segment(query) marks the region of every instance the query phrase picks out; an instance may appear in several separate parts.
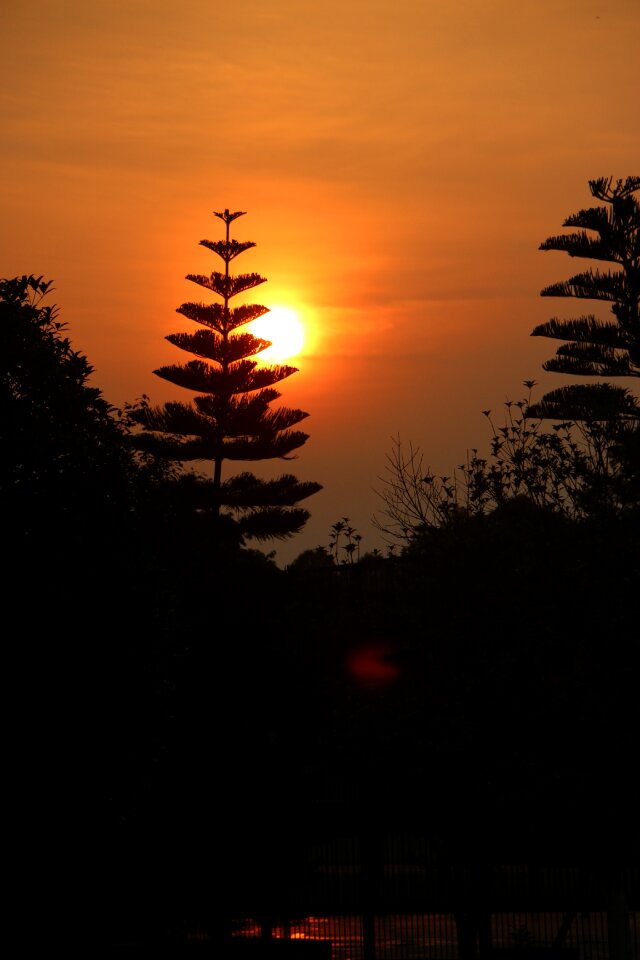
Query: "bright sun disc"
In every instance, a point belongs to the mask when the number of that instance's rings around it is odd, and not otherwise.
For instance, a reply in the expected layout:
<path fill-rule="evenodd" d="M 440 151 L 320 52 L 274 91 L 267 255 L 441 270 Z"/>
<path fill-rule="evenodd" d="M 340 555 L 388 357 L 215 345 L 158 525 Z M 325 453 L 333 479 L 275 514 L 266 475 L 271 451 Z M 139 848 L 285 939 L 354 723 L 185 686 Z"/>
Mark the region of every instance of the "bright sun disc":
<path fill-rule="evenodd" d="M 289 359 L 300 353 L 304 345 L 305 335 L 304 327 L 298 313 L 294 309 L 280 306 L 273 306 L 268 313 L 260 317 L 252 323 L 250 332 L 255 336 L 271 341 L 272 346 L 261 352 L 258 356 L 261 361 L 281 361 Z"/>

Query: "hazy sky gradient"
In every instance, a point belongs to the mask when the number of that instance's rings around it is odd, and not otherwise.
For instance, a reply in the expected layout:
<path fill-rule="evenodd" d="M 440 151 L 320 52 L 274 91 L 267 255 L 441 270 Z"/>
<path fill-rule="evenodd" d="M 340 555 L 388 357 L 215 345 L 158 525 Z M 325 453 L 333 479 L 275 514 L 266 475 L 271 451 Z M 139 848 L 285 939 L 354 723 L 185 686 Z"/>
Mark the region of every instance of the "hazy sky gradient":
<path fill-rule="evenodd" d="M 436 471 L 450 470 L 471 446 L 488 447 L 488 431 L 480 411 L 521 395 L 523 379 L 536 378 L 544 388 L 563 382 L 539 368 L 554 351 L 553 342 L 528 338 L 532 327 L 555 313 L 570 317 L 576 304 L 540 300 L 539 289 L 582 268 L 564 255 L 538 252 L 539 242 L 560 230 L 563 217 L 591 203 L 586 180 L 602 175 L 639 174 L 640 0 L 358 0 L 236 0 L 232 6 L 204 0 L 103 2 L 25 0 L 2 4 L 0 111 L 2 120 L 0 276 L 35 272 L 55 281 L 55 298 L 74 344 L 95 366 L 94 382 L 115 405 L 147 393 L 155 401 L 189 396 L 151 374 L 159 365 L 184 359 L 162 337 L 193 326 L 175 313 L 178 304 L 201 296 L 183 276 L 219 268 L 198 240 L 222 236 L 213 209 L 246 209 L 234 235 L 259 243 L 236 264 L 269 278 L 249 300 L 303 308 L 313 333 L 307 353 L 296 362 L 301 371 L 282 384 L 283 402 L 309 410 L 309 440 L 294 463 L 267 466 L 324 483 L 324 491 L 307 502 L 313 516 L 304 533 L 277 552 L 282 562 L 327 539 L 330 524 L 344 514 L 352 518 L 369 550 L 379 542 L 369 520 L 379 504 L 374 494 L 394 434 L 421 446 Z"/>

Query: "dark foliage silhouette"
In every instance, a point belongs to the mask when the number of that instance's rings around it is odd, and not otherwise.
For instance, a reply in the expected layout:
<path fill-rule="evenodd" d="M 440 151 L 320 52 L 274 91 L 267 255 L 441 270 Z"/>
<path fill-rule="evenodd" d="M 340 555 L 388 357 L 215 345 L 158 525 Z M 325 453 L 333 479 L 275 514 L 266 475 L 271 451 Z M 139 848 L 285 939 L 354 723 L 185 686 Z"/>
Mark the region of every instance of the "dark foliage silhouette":
<path fill-rule="evenodd" d="M 20 797 L 19 822 L 24 823 L 23 860 L 66 857 L 69 875 L 88 875 L 89 866 L 82 856 L 82 845 L 90 836 L 96 861 L 101 863 L 111 824 L 109 810 L 126 817 L 157 759 L 166 730 L 166 710 L 161 691 L 159 643 L 149 641 L 147 634 L 170 630 L 178 594 L 170 577 L 164 578 L 163 559 L 149 533 L 174 510 L 172 496 L 159 495 L 169 478 L 162 465 L 138 458 L 130 444 L 126 423 L 90 381 L 93 370 L 87 358 L 73 347 L 55 306 L 44 302 L 53 289 L 51 281 L 32 275 L 0 280 L 0 506 L 6 558 L 0 583 L 5 628 L 13 637 L 6 664 L 12 680 L 8 697 L 14 730 L 12 758 L 13 794 Z M 78 917 L 78 931 L 92 918 L 92 903 L 83 900 L 80 889 L 66 891 L 87 913 Z M 58 908 L 56 924 L 65 908 L 52 897 Z M 55 845 L 64 836 L 64 852 Z M 144 523 L 152 512 L 155 525 Z M 56 786 L 43 792 L 45 782 Z"/>
<path fill-rule="evenodd" d="M 640 191 L 640 177 L 629 177 L 613 184 L 611 177 L 588 181 L 592 196 L 606 205 L 584 209 L 564 220 L 563 226 L 579 228 L 577 232 L 550 237 L 539 246 L 541 250 L 566 252 L 571 256 L 615 264 L 616 270 L 603 272 L 591 269 L 541 290 L 542 297 L 568 297 L 600 301 L 611 304 L 612 319 L 602 320 L 592 313 L 573 319 L 553 318 L 535 328 L 531 335 L 568 341 L 557 349 L 556 357 L 543 364 L 545 370 L 573 375 L 595 377 L 640 377 L 640 203 L 635 195 Z"/>
<path fill-rule="evenodd" d="M 293 452 L 305 443 L 309 435 L 293 428 L 308 416 L 305 411 L 283 407 L 271 411 L 270 404 L 281 395 L 273 386 L 296 372 L 296 368 L 287 365 L 259 366 L 253 357 L 269 346 L 269 342 L 237 330 L 268 311 L 260 305 L 229 306 L 232 299 L 264 282 L 264 278 L 255 273 L 231 275 L 230 264 L 239 255 L 256 244 L 230 238 L 230 224 L 244 213 L 226 211 L 214 214 L 226 225 L 226 238 L 221 241 L 200 241 L 224 262 L 224 272 L 214 272 L 207 276 L 190 274 L 187 279 L 218 295 L 223 302 L 210 304 L 191 302 L 178 307 L 179 313 L 205 328 L 194 333 L 178 333 L 166 337 L 172 344 L 195 355 L 199 359 L 160 368 L 154 373 L 170 382 L 199 394 L 192 403 L 171 402 L 157 408 L 144 401 L 129 412 L 146 431 L 139 439 L 139 447 L 178 462 L 213 460 L 213 479 L 198 484 L 199 507 L 214 517 L 233 516 L 239 536 L 260 539 L 287 538 L 302 528 L 310 514 L 296 505 L 322 488 L 315 482 L 300 482 L 289 473 L 267 482 L 246 471 L 223 481 L 222 475 L 223 461 L 256 461 L 275 458 L 290 459 Z"/>
<path fill-rule="evenodd" d="M 533 507 L 556 512 L 572 520 L 582 520 L 610 513 L 621 515 L 639 506 L 640 500 L 633 446 L 611 443 L 612 429 L 608 425 L 586 421 L 564 421 L 547 428 L 543 418 L 532 415 L 537 406 L 532 399 L 533 381 L 526 381 L 527 395 L 518 401 L 506 401 L 503 424 L 495 422 L 490 410 L 482 411 L 491 428 L 490 451 L 484 454 L 474 447 L 450 474 L 436 475 L 424 462 L 424 455 L 420 449 L 395 437 L 378 492 L 382 506 L 373 523 L 389 543 L 406 546 L 430 530 L 446 526 L 453 532 L 461 523 L 472 517 L 488 515 L 498 507 L 514 499 L 528 500 Z"/>
<path fill-rule="evenodd" d="M 513 497 L 524 497 L 540 508 L 555 510 L 573 519 L 622 514 L 640 507 L 640 405 L 630 389 L 605 383 L 576 383 L 551 391 L 535 403 L 531 397 L 535 381 L 524 381 L 529 393 L 524 399 L 506 402 L 507 415 L 502 426 L 495 426 L 489 410 L 484 411 L 493 432 L 490 455 L 484 457 L 475 447 L 450 475 L 437 476 L 424 465 L 421 451 L 395 440 L 379 493 L 384 507 L 373 523 L 392 541 L 407 544 L 427 530 L 491 511 Z M 582 210 L 563 222 L 579 231 L 548 238 L 539 249 L 565 252 L 572 256 L 613 263 L 617 269 L 605 272 L 591 269 L 544 289 L 541 295 L 596 300 L 611 304 L 612 319 L 603 320 L 591 314 L 568 320 L 554 318 L 536 327 L 531 335 L 566 340 L 554 358 L 543 365 L 545 370 L 586 377 L 640 377 L 640 206 L 635 195 L 640 188 L 640 177 L 630 177 L 623 181 L 602 178 L 588 182 L 593 196 L 605 205 Z M 546 420 L 558 420 L 549 430 L 543 425 Z"/>
<path fill-rule="evenodd" d="M 615 269 L 603 271 L 591 268 L 564 281 L 553 284 L 541 291 L 541 296 L 583 299 L 610 304 L 611 316 L 603 320 L 591 312 L 572 319 L 553 318 L 533 329 L 532 335 L 566 341 L 557 349 L 556 356 L 542 364 L 546 371 L 588 378 L 636 378 L 640 376 L 640 205 L 637 195 L 640 190 L 640 177 L 630 176 L 623 181 L 605 177 L 589 181 L 591 196 L 602 204 L 582 210 L 566 218 L 562 226 L 577 229 L 572 232 L 547 238 L 540 246 L 540 250 L 565 252 L 570 256 L 612 264 Z M 551 390 L 529 412 L 531 416 L 579 423 L 588 435 L 595 455 L 591 464 L 592 501 L 610 509 L 638 501 L 640 493 L 640 408 L 637 397 L 627 388 L 609 383 L 573 384 Z"/>
<path fill-rule="evenodd" d="M 138 524 L 157 525 L 160 517 L 184 521 L 191 508 L 193 479 L 162 459 L 134 450 L 130 419 L 106 400 L 100 389 L 89 382 L 94 370 L 87 357 L 73 347 L 56 305 L 43 302 L 52 289 L 51 283 L 33 275 L 0 280 L 0 433 L 2 465 L 0 491 L 4 521 L 28 550 L 38 543 L 68 554 L 100 542 L 106 549 L 106 538 L 115 542 L 131 541 Z"/>
<path fill-rule="evenodd" d="M 136 466 L 126 440 L 126 431 L 115 409 L 103 397 L 100 390 L 87 383 L 94 369 L 84 355 L 73 349 L 55 305 L 43 303 L 52 285 L 41 277 L 25 276 L 0 281 L 0 440 L 2 464 L 0 491 L 6 517 L 29 528 L 86 514 L 94 521 L 101 515 L 116 513 L 128 502 Z"/>

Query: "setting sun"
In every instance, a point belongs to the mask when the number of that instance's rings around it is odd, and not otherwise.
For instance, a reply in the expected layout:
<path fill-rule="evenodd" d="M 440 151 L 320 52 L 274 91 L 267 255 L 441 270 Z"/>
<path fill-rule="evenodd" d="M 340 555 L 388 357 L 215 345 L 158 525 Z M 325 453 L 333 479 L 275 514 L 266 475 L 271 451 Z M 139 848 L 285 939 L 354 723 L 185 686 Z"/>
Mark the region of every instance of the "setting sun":
<path fill-rule="evenodd" d="M 253 322 L 251 326 L 251 331 L 254 335 L 270 341 L 272 345 L 258 355 L 260 359 L 271 362 L 287 360 L 294 357 L 300 353 L 305 341 L 305 331 L 304 326 L 297 311 L 291 308 L 282 306 L 274 306 L 267 313 Z"/>

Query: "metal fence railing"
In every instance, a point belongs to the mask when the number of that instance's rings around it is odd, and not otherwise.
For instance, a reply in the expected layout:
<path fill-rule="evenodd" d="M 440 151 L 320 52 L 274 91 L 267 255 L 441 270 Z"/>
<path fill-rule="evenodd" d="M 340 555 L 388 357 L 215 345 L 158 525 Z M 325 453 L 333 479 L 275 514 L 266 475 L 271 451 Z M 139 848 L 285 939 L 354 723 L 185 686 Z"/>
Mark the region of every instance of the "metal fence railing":
<path fill-rule="evenodd" d="M 511 864 L 447 861 L 423 839 L 395 836 L 378 839 L 372 849 L 363 838 L 347 837 L 330 840 L 309 850 L 307 860 L 271 900 L 269 911 L 251 910 L 235 915 L 234 940 L 273 943 L 274 956 L 287 960 L 314 960 L 304 946 L 324 943 L 326 960 L 484 960 L 490 954 L 494 960 L 590 960 L 640 960 L 640 875 L 636 865 L 614 870 L 582 865 Z"/>

